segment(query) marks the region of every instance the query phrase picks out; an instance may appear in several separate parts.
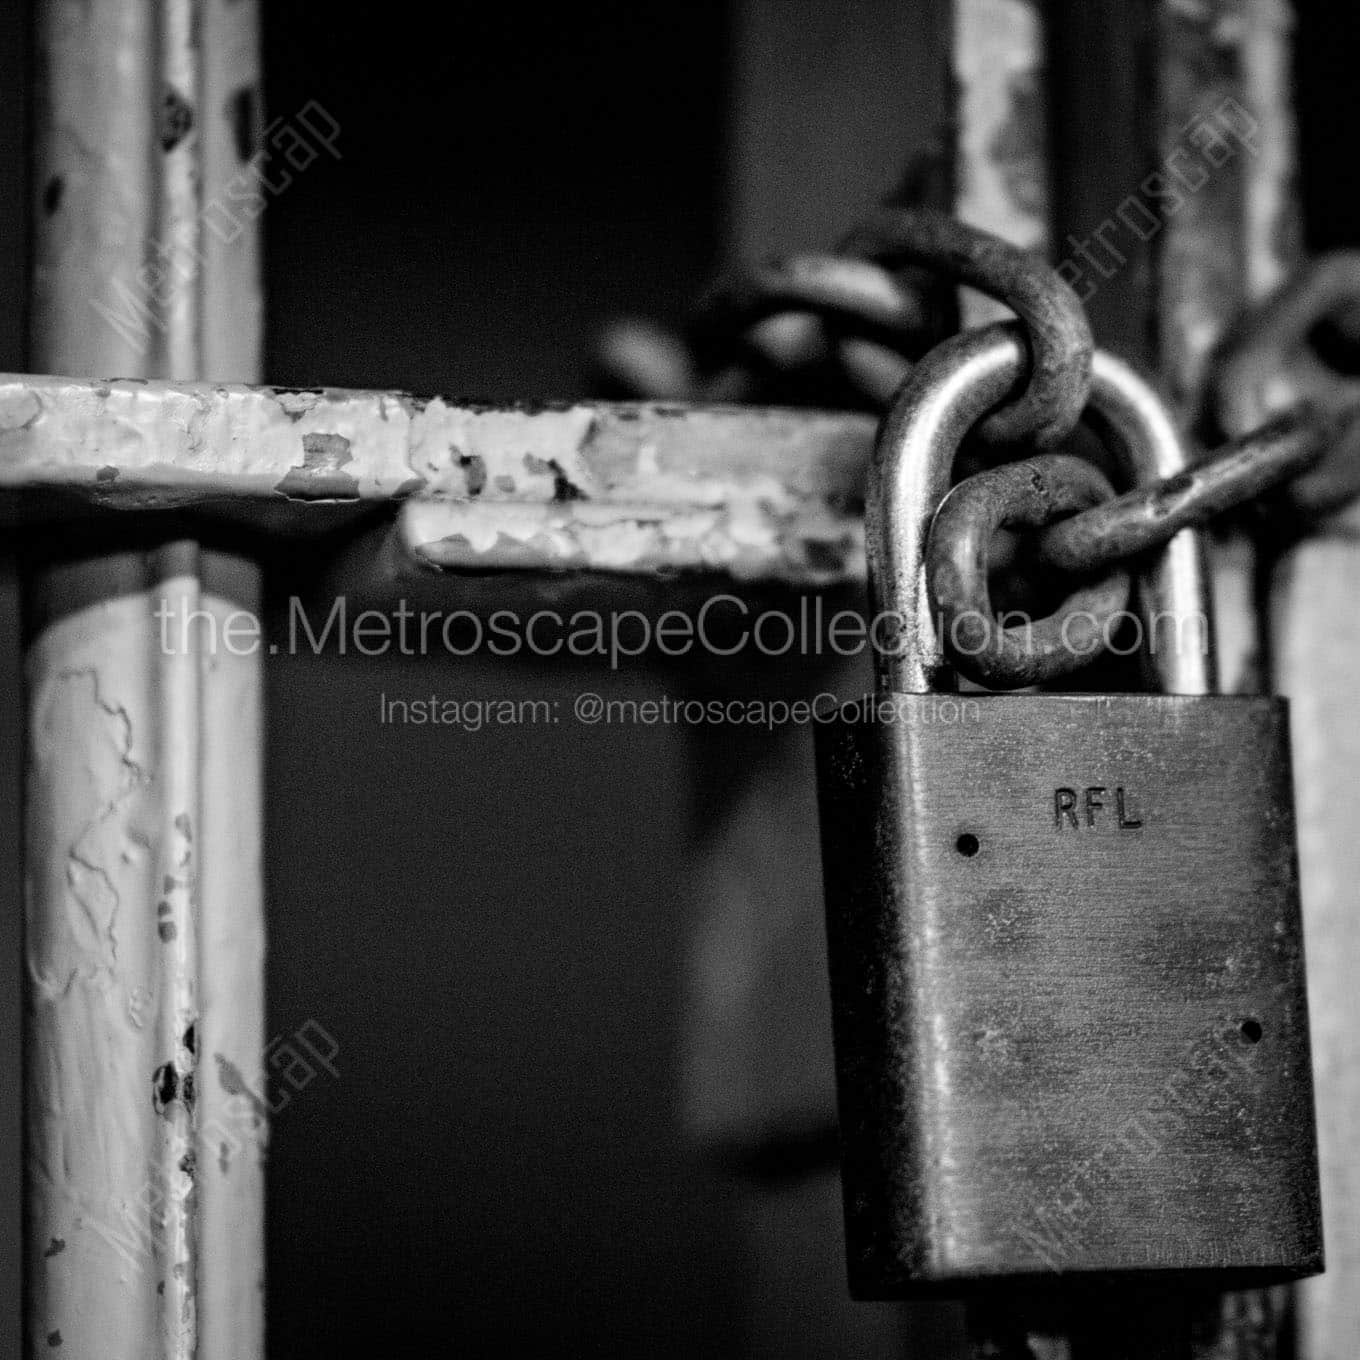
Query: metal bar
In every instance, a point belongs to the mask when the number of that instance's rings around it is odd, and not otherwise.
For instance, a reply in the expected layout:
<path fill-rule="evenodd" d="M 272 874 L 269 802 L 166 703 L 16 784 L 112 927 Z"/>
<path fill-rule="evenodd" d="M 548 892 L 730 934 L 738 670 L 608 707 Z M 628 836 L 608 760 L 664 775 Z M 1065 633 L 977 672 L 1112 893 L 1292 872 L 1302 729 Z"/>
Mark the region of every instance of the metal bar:
<path fill-rule="evenodd" d="M 264 1110 L 266 1037 L 263 827 L 264 680 L 261 656 L 223 646 L 199 656 L 200 710 L 199 952 L 198 1101 L 199 1360 L 259 1360 L 264 1352 L 265 1147 L 268 1131 Z M 198 125 L 199 374 L 222 382 L 259 382 L 263 373 L 264 323 L 261 234 L 257 223 L 229 208 L 234 187 L 260 153 L 262 115 L 261 18 L 259 0 L 198 0 Z M 232 616 L 261 617 L 263 585 L 259 567 L 238 554 L 203 548 L 199 553 L 200 602 L 210 634 L 221 639 Z"/>
<path fill-rule="evenodd" d="M 37 7 L 37 105 L 34 118 L 36 207 L 31 308 L 30 362 L 47 371 L 70 374 L 143 376 L 148 371 L 154 334 L 147 321 L 145 278 L 146 246 L 153 232 L 154 160 L 147 128 L 157 89 L 152 60 L 153 14 L 149 4 L 120 2 L 87 7 L 68 0 L 39 0 Z"/>
<path fill-rule="evenodd" d="M 1327 1272 L 1297 1287 L 1298 1360 L 1324 1360 L 1353 1351 L 1360 1328 L 1360 1163 L 1354 1133 L 1360 1121 L 1360 1011 L 1353 982 L 1360 965 L 1360 934 L 1355 928 L 1360 862 L 1353 828 L 1360 822 L 1360 793 L 1353 775 L 1357 759 L 1355 666 L 1360 657 L 1360 633 L 1352 595 L 1360 572 L 1360 518 L 1353 509 L 1329 521 L 1273 565 L 1268 584 L 1268 667 L 1273 687 L 1291 699 L 1300 871 L 1304 906 Z M 1297 178 L 1296 128 L 1291 106 L 1293 7 L 1285 0 L 1252 0 L 1247 7 L 1246 63 L 1248 106 L 1259 122 L 1259 153 L 1248 166 L 1248 274 L 1251 297 L 1262 297 L 1282 282 L 1302 254 Z"/>
<path fill-rule="evenodd" d="M 198 39 L 201 14 L 201 0 L 157 0 L 160 113 L 159 191 L 156 197 L 154 248 L 164 267 L 163 283 L 158 291 L 160 340 L 156 369 L 161 376 L 185 381 L 201 377 L 200 240 L 201 219 L 199 198 L 202 134 L 199 123 L 205 111 L 200 104 Z"/>
<path fill-rule="evenodd" d="M 262 1089 L 263 1033 L 259 658 L 216 649 L 208 622 L 258 595 L 258 570 L 241 558 L 172 539 L 146 550 L 47 562 L 28 574 L 26 842 L 28 991 L 26 1055 L 28 1354 L 50 1355 L 54 1347 L 115 1360 L 247 1360 L 263 1353 L 263 1122 L 233 1119 L 235 1101 Z M 258 78 L 256 7 L 219 0 L 125 0 L 95 7 L 43 0 L 37 18 L 43 89 L 37 120 L 39 197 L 31 352 L 38 366 L 63 373 L 195 377 L 210 354 L 231 378 L 257 379 L 258 335 L 241 337 L 241 317 L 259 317 L 255 223 L 237 223 L 246 245 L 205 251 L 200 187 L 222 183 L 236 122 L 222 85 L 251 90 Z M 171 463 L 169 424 L 132 421 L 133 442 L 151 467 Z M 90 386 L 50 380 L 20 398 L 37 424 L 66 422 L 44 399 Z M 116 422 L 85 425 L 86 455 L 112 468 L 122 448 Z M 43 512 L 42 497 L 24 493 L 12 506 L 24 525 Z M 219 318 L 203 305 L 227 287 L 245 296 Z M 233 41 L 201 68 L 198 43 L 204 34 Z"/>
<path fill-rule="evenodd" d="M 1360 578 L 1360 518 L 1352 511 L 1291 550 L 1276 566 L 1271 579 L 1271 649 L 1273 682 L 1291 701 L 1301 884 L 1303 892 L 1327 1273 L 1300 1286 L 1298 1305 L 1301 1360 L 1324 1360 L 1353 1352 L 1360 1329 L 1360 1164 L 1356 1154 L 1356 1129 L 1360 1119 L 1360 1046 L 1355 981 L 1360 965 L 1360 932 L 1356 928 L 1360 849 L 1354 830 L 1360 822 L 1360 788 L 1354 776 L 1360 748 L 1357 740 L 1355 666 L 1360 654 L 1360 620 L 1354 602 L 1355 581 Z"/>
<path fill-rule="evenodd" d="M 1246 299 L 1246 162 L 1251 158 L 1250 124 L 1260 122 L 1243 104 L 1241 0 L 1155 0 L 1156 59 L 1155 149 L 1157 162 L 1180 190 L 1178 210 L 1169 216 L 1157 247 L 1156 314 L 1161 373 L 1181 411 L 1198 410 L 1208 358 L 1228 327 L 1240 313 Z"/>
<path fill-rule="evenodd" d="M 36 1356 L 60 1345 L 69 1353 L 141 1360 L 192 1355 L 193 1309 L 189 1174 L 181 1164 L 191 1150 L 191 1113 L 185 1101 L 195 1061 L 185 1038 L 192 1006 L 193 874 L 191 831 L 197 819 L 193 744 L 172 723 L 192 723 L 195 688 L 186 657 L 162 654 L 155 615 L 161 595 L 192 590 L 184 551 L 133 553 L 50 567 L 29 584 L 29 607 L 34 637 L 26 658 L 29 725 L 26 823 L 27 1107 L 29 1353 Z"/>
<path fill-rule="evenodd" d="M 201 374 L 217 382 L 258 383 L 263 373 L 264 323 L 261 232 L 244 218 L 239 197 L 242 174 L 261 153 L 263 131 L 260 0 L 200 0 L 200 196 Z"/>
<path fill-rule="evenodd" d="M 159 883 L 163 894 L 156 905 L 159 968 L 153 965 L 155 995 L 153 1102 L 157 1105 L 155 1182 L 160 1191 L 152 1240 L 157 1283 L 160 1346 L 158 1353 L 174 1360 L 192 1360 L 197 1351 L 199 1248 L 194 1199 L 197 1155 L 195 1096 L 198 1085 L 198 896 L 201 874 L 197 841 L 201 837 L 199 656 L 191 647 L 166 646 L 158 639 L 153 713 L 159 805 L 151 834 L 152 887 Z M 176 542 L 156 551 L 153 558 L 159 588 L 155 595 L 157 610 L 168 609 L 171 618 L 193 618 L 200 605 L 197 545 Z"/>
<path fill-rule="evenodd" d="M 263 821 L 264 682 L 260 657 L 221 646 L 209 654 L 197 651 L 199 684 L 200 819 L 198 824 L 199 912 L 199 988 L 196 1176 L 199 1242 L 199 1360 L 260 1360 L 264 1353 L 264 1233 L 266 1117 L 264 1111 L 266 1045 L 264 975 L 265 931 L 261 826 Z M 198 576 L 206 629 L 222 639 L 232 617 L 261 617 L 261 573 L 254 564 L 235 554 L 200 548 Z"/>
<path fill-rule="evenodd" d="M 337 513 L 413 498 L 401 528 L 410 552 L 425 565 L 653 572 L 667 567 L 725 570 L 744 577 L 821 583 L 863 577 L 862 536 L 858 512 L 874 421 L 860 415 L 782 410 L 595 403 L 533 409 L 461 405 L 388 393 L 274 391 L 269 389 L 12 377 L 0 381 L 0 514 L 29 523 L 75 510 L 222 509 L 282 534 L 331 527 Z"/>
<path fill-rule="evenodd" d="M 1288 67 L 1286 52 L 1278 47 L 1282 25 L 1261 23 L 1264 8 L 1254 0 L 1211 0 L 1206 5 L 1162 0 L 1156 4 L 1156 146 L 1159 170 L 1177 185 L 1180 205 L 1157 242 L 1157 304 L 1160 370 L 1187 424 L 1202 410 L 1209 359 L 1262 281 L 1279 267 L 1277 255 L 1291 237 L 1286 229 L 1294 204 L 1287 188 L 1293 148 L 1286 87 L 1252 82 L 1252 73 L 1277 76 Z M 1206 1297 L 1198 1303 L 1194 1360 L 1266 1359 L 1290 1351 L 1292 1315 L 1287 1287 Z M 1259 662 L 1261 621 L 1255 597 L 1256 557 L 1252 543 L 1244 536 L 1219 541 L 1214 556 L 1214 599 L 1224 687 L 1228 692 L 1253 692 L 1262 686 Z M 1274 150 L 1269 162 L 1261 162 L 1261 138 Z M 1277 19 L 1288 8 L 1277 4 Z"/>
<path fill-rule="evenodd" d="M 956 93 L 955 212 L 965 222 L 1046 257 L 1050 249 L 1052 230 L 1048 165 L 1047 109 L 1044 94 L 1046 58 L 1044 25 L 1038 0 L 953 0 L 952 68 Z M 968 289 L 961 303 L 962 324 L 970 328 L 1011 315 L 1005 306 Z"/>

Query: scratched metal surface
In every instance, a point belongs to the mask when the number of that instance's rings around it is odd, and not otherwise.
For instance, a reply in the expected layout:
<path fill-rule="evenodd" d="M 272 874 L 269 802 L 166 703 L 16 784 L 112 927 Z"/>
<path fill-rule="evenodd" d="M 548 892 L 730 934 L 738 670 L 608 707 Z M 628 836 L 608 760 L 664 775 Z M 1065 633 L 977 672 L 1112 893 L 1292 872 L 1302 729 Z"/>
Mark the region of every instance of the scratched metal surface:
<path fill-rule="evenodd" d="M 1216 1271 L 1222 1284 L 1303 1275 L 1321 1267 L 1321 1232 L 1285 703 L 1269 699 L 1204 700 L 1169 696 L 948 696 L 891 694 L 898 720 L 871 724 L 855 717 L 826 732 L 820 751 L 823 840 L 852 1287 L 864 1297 L 897 1297 L 914 1285 L 1114 1271 Z"/>

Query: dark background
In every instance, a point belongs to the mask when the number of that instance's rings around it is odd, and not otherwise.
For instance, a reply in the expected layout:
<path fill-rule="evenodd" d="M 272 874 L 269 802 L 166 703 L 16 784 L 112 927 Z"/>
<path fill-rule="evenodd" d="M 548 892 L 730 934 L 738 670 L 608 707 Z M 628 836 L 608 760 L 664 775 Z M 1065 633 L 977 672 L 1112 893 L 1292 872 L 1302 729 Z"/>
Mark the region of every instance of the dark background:
<path fill-rule="evenodd" d="M 672 730 L 556 728 L 517 737 L 376 726 L 378 693 L 542 697 L 545 678 L 527 668 L 426 660 L 421 666 L 279 657 L 269 665 L 269 1034 L 285 1036 L 315 1019 L 340 1041 L 339 1078 L 319 1077 L 275 1119 L 269 1177 L 270 1354 L 290 1357 L 512 1350 L 610 1355 L 731 1353 L 741 1344 L 743 1269 L 731 1184 L 682 1137 L 678 1080 L 685 932 L 680 891 L 692 830 L 684 740 Z M 729 222 L 724 203 L 733 16 L 725 4 L 556 6 L 306 3 L 266 4 L 267 106 L 282 118 L 315 99 L 341 124 L 341 162 L 320 161 L 272 204 L 267 218 L 268 380 L 507 397 L 578 395 L 589 388 L 593 337 L 621 310 L 674 320 L 719 258 Z M 1304 5 L 1299 57 L 1308 237 L 1314 249 L 1360 242 L 1354 70 L 1360 56 L 1357 6 Z M 25 12 L 13 2 L 0 10 L 0 206 L 0 367 L 23 369 Z M 3 1225 L 0 1236 L 0 1353 L 18 1354 L 18 986 L 0 990 Z M 7 947 L 18 956 L 17 812 L 11 779 L 0 836 L 8 894 Z M 6 765 L 17 769 L 16 662 L 12 649 L 0 655 Z M 657 694 L 656 677 L 633 671 L 608 692 Z M 13 619 L 13 573 L 4 578 L 5 615 Z M 555 677 L 556 689 L 584 687 L 585 675 Z"/>

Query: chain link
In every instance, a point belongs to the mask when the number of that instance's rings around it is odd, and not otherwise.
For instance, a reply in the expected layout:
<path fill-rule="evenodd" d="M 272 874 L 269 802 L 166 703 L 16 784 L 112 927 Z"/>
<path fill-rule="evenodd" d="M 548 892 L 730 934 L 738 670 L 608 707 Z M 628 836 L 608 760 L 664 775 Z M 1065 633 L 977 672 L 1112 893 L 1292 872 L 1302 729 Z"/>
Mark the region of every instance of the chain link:
<path fill-rule="evenodd" d="M 960 671 L 978 683 L 993 687 L 1002 676 L 1007 686 L 1018 687 L 1053 680 L 1080 668 L 1103 650 L 1111 625 L 1128 605 L 1131 583 L 1128 571 L 1113 567 L 1096 580 L 1076 587 L 1051 615 L 1009 626 L 997 617 L 991 601 L 988 558 L 998 529 L 1040 529 L 1074 512 L 1114 502 L 1110 483 L 1093 464 L 1065 454 L 1047 454 L 994 468 L 960 482 L 942 502 L 932 524 L 927 552 L 927 580 L 939 617 L 940 637 Z"/>
<path fill-rule="evenodd" d="M 980 642 L 961 617 L 988 612 L 986 526 L 1015 525 L 1037 530 L 1035 562 L 1047 571 L 1089 581 L 1044 626 L 1037 644 L 1031 625 L 1024 644 L 1041 652 L 1080 608 L 1098 620 L 1121 607 L 1120 568 L 1166 544 L 1176 533 L 1259 504 L 1273 527 L 1300 528 L 1360 496 L 1360 376 L 1339 372 L 1324 361 L 1314 343 L 1318 329 L 1333 323 L 1341 333 L 1360 332 L 1360 252 L 1336 252 L 1307 263 L 1274 296 L 1245 315 L 1219 354 L 1210 385 L 1209 405 L 1228 441 L 1193 470 L 1117 497 L 1072 469 L 1072 458 L 1033 459 L 986 470 L 960 484 L 941 508 L 931 547 L 931 586 L 961 670 L 976 676 L 990 670 L 967 653 Z M 759 369 L 791 375 L 833 358 L 842 378 L 877 405 L 889 404 L 909 365 L 943 337 L 948 311 L 940 302 L 938 285 L 970 285 L 1008 304 L 1023 320 L 1031 361 L 1026 385 L 983 420 L 978 431 L 988 443 L 1046 449 L 1061 443 L 1078 424 L 1090 396 L 1093 343 L 1085 313 L 1069 286 L 1038 257 L 938 212 L 885 206 L 852 231 L 834 254 L 806 254 L 730 272 L 703 294 L 686 333 L 695 377 L 684 389 L 643 395 L 755 400 Z M 1042 678 L 1089 663 L 1093 652 L 1072 646 L 1073 665 L 1044 658 L 1034 673 Z M 990 647 L 1014 651 L 1016 636 L 992 626 Z M 989 673 L 1018 673 L 1011 659 Z M 805 326 L 771 329 L 798 317 Z"/>
<path fill-rule="evenodd" d="M 1061 572 L 1084 574 L 1129 561 L 1163 546 L 1182 529 L 1200 526 L 1250 503 L 1315 467 L 1350 424 L 1344 416 L 1325 417 L 1311 404 L 1304 402 L 1243 438 L 1229 442 L 1193 470 L 1124 494 L 1048 527 L 1038 541 L 1038 557 L 1043 564 Z"/>

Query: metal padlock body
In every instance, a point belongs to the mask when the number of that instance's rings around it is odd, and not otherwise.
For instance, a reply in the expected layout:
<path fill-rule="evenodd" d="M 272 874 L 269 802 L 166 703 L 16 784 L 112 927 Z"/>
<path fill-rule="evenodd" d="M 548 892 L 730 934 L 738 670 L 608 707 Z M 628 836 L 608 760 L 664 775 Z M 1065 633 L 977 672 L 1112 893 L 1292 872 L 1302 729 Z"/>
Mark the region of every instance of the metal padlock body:
<path fill-rule="evenodd" d="M 819 732 L 819 778 L 851 1292 L 862 1298 L 888 1298 L 1047 1274 L 1211 1272 L 1220 1286 L 1293 1277 L 1321 1270 L 1322 1248 L 1286 701 L 1173 695 L 946 695 L 935 689 L 943 664 L 924 615 L 911 667 L 872 704 L 851 705 Z M 1023 347 L 994 340 L 992 384 L 988 406 L 1024 371 Z M 923 521 L 897 537 L 913 600 Z M 1105 364 L 1093 396 L 1130 413 Z M 880 591 L 897 568 L 890 545 L 875 563 Z"/>

